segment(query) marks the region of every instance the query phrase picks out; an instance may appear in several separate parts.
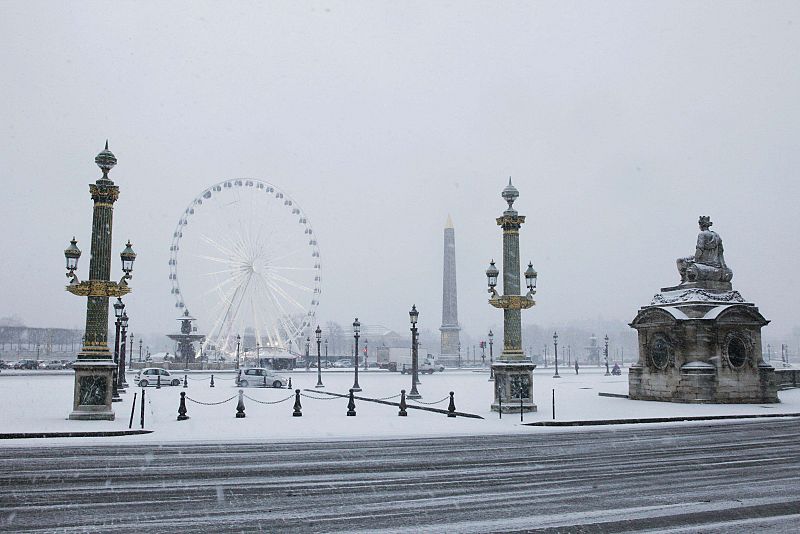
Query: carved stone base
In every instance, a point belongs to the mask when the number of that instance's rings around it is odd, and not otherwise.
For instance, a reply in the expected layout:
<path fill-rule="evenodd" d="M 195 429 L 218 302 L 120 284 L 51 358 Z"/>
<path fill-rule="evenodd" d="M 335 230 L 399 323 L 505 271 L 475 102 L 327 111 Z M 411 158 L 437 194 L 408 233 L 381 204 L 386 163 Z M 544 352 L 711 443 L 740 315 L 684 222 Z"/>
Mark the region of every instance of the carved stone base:
<path fill-rule="evenodd" d="M 655 400 L 688 403 L 779 403 L 773 367 L 763 361 L 761 350 L 761 328 L 769 322 L 760 313 L 755 305 L 747 302 L 734 290 L 716 291 L 705 288 L 690 288 L 682 284 L 680 289 L 657 294 L 650 305 L 642 307 L 630 326 L 638 331 L 639 345 L 639 361 L 629 369 L 629 398 L 637 400 Z"/>
<path fill-rule="evenodd" d="M 73 409 L 68 418 L 72 420 L 115 420 L 115 414 L 112 408 L 112 385 L 113 375 L 116 365 L 111 359 L 101 360 L 83 361 L 79 359 L 73 366 L 75 373 L 75 382 L 73 404 Z"/>
<path fill-rule="evenodd" d="M 497 361 L 492 366 L 494 377 L 494 401 L 491 406 L 492 411 L 505 413 L 536 412 L 537 407 L 533 400 L 533 371 L 536 366 L 529 359 L 519 361 Z"/>

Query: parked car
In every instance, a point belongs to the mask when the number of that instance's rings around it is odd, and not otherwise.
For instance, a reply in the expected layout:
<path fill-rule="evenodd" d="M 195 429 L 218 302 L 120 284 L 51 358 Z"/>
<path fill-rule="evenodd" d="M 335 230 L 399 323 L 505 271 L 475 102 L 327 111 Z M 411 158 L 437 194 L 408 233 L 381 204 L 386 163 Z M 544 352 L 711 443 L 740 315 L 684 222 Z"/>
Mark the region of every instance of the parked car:
<path fill-rule="evenodd" d="M 10 362 L 6 362 L 5 360 L 0 359 L 0 369 L 6 369 L 11 368 L 11 366 Z"/>
<path fill-rule="evenodd" d="M 440 372 L 444 372 L 444 365 L 436 364 L 426 361 L 418 364 L 418 374 L 433 374 L 435 371 Z M 402 375 L 403 374 L 412 374 L 412 365 L 404 363 L 400 371 Z"/>
<path fill-rule="evenodd" d="M 50 370 L 62 370 L 66 368 L 64 362 L 59 360 L 51 360 L 45 364 L 44 368 Z"/>
<path fill-rule="evenodd" d="M 141 387 L 154 386 L 158 384 L 160 376 L 160 384 L 163 386 L 167 385 L 178 386 L 181 382 L 180 378 L 175 375 L 171 375 L 166 369 L 160 368 L 144 368 L 135 377 L 134 382 Z"/>
<path fill-rule="evenodd" d="M 271 370 L 264 368 L 246 368 L 241 371 L 237 378 L 237 386 L 242 387 L 247 387 L 251 386 L 258 387 L 269 387 L 280 388 L 288 386 L 288 379 L 283 376 L 278 374 Z"/>
<path fill-rule="evenodd" d="M 338 368 L 352 368 L 354 365 L 353 361 L 349 359 L 339 359 L 333 363 L 333 367 Z"/>
<path fill-rule="evenodd" d="M 14 364 L 14 369 L 28 369 L 26 370 L 38 369 L 39 367 L 37 360 L 26 359 L 22 359 Z"/>

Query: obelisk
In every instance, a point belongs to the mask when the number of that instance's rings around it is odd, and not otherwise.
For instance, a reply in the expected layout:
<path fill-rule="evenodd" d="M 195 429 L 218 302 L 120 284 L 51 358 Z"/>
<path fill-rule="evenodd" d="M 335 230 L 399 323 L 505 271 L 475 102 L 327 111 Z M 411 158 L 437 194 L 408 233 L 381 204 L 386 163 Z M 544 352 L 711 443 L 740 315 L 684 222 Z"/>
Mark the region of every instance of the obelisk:
<path fill-rule="evenodd" d="M 458 323 L 455 242 L 454 226 L 449 215 L 444 230 L 443 267 L 443 291 L 441 336 L 440 361 L 443 365 L 454 366 L 459 364 L 459 357 L 460 341 L 459 337 L 460 327 Z"/>

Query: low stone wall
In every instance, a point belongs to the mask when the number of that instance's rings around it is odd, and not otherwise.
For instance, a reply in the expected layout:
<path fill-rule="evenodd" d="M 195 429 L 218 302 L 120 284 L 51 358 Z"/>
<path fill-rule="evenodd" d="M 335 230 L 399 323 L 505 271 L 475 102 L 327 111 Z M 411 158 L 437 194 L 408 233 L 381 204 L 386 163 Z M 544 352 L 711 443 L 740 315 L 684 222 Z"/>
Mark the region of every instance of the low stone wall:
<path fill-rule="evenodd" d="M 776 381 L 779 388 L 800 387 L 800 369 L 793 369 L 790 368 L 786 369 L 776 369 L 775 371 Z"/>

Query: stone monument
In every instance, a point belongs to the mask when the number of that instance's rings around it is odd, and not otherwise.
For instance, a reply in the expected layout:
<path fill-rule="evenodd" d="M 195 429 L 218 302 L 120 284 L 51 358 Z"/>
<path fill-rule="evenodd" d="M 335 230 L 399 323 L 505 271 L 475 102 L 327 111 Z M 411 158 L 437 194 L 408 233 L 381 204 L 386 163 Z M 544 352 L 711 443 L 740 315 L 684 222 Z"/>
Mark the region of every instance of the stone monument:
<path fill-rule="evenodd" d="M 778 401 L 774 368 L 763 360 L 761 346 L 761 328 L 769 323 L 754 304 L 746 301 L 731 285 L 733 273 L 724 260 L 722 238 L 710 229 L 712 222 L 708 216 L 700 216 L 699 221 L 700 230 L 694 255 L 676 259 L 680 285 L 662 288 L 653 298 L 650 304 L 641 308 L 630 326 L 638 331 L 639 359 L 629 370 L 629 395 L 631 399 L 695 403 L 773 403 Z"/>
<path fill-rule="evenodd" d="M 444 365 L 453 366 L 457 365 L 459 361 L 459 350 L 460 344 L 458 316 L 456 272 L 455 239 L 454 230 L 452 221 L 449 215 L 448 216 L 444 232 L 443 269 L 442 317 L 441 333 L 440 363 Z"/>

